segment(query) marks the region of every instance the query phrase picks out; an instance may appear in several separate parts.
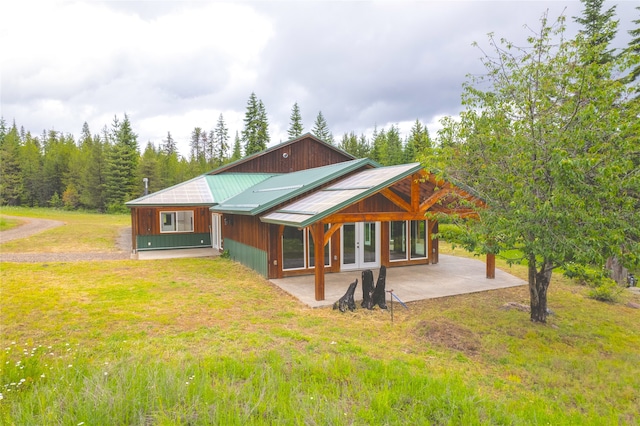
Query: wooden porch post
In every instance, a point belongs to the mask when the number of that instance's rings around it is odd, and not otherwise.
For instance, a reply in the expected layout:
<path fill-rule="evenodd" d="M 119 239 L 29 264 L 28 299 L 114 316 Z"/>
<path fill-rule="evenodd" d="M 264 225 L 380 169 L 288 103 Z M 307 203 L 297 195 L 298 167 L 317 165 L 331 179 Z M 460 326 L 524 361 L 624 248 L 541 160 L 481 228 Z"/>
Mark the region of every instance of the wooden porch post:
<path fill-rule="evenodd" d="M 486 256 L 486 278 L 490 279 L 494 279 L 495 277 L 495 254 L 489 252 Z"/>
<path fill-rule="evenodd" d="M 314 251 L 315 273 L 315 300 L 320 301 L 325 299 L 325 287 L 324 264 L 324 227 L 323 223 L 319 222 L 312 226 L 312 233 L 314 241 Z"/>

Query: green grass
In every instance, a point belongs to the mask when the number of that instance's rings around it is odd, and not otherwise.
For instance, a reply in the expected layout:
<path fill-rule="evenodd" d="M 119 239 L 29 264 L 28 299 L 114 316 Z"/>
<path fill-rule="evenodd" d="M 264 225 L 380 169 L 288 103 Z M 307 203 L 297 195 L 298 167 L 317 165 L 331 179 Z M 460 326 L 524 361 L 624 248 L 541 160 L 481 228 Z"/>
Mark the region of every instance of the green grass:
<path fill-rule="evenodd" d="M 18 226 L 22 223 L 20 220 L 8 218 L 0 217 L 0 231 L 4 231 L 7 230 L 14 228 Z"/>
<path fill-rule="evenodd" d="M 626 301 L 640 302 L 639 297 L 628 294 L 624 303 L 610 304 L 587 299 L 586 290 L 557 275 L 550 287 L 549 306 L 554 312 L 546 326 L 531 323 L 526 312 L 500 309 L 507 302 L 528 303 L 526 287 L 409 303 L 410 310 L 395 310 L 393 325 L 388 312 L 363 310 L 342 314 L 331 309 L 308 309 L 248 269 L 221 258 L 152 261 L 52 262 L 37 264 L 1 263 L 0 313 L 0 424 L 240 424 L 462 424 L 638 424 L 640 417 L 640 310 L 626 306 Z M 527 276 L 523 266 L 513 266 L 510 272 Z"/>
<path fill-rule="evenodd" d="M 129 215 L 107 215 L 94 213 L 38 208 L 5 207 L 0 208 L 0 214 L 4 215 L 48 219 L 62 221 L 64 225 L 30 237 L 25 239 L 11 241 L 0 245 L 2 252 L 24 252 L 28 253 L 43 252 L 100 252 L 117 251 L 115 242 L 122 229 L 130 225 L 131 220 Z"/>

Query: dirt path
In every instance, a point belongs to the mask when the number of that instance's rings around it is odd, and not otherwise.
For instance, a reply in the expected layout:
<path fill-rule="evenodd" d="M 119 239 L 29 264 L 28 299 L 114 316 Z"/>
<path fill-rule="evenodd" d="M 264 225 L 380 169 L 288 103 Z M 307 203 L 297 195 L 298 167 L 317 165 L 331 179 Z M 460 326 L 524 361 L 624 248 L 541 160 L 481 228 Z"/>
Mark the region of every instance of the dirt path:
<path fill-rule="evenodd" d="M 17 239 L 26 238 L 30 236 L 56 227 L 63 226 L 65 222 L 53 220 L 29 218 L 3 215 L 6 218 L 19 220 L 25 223 L 14 228 L 0 232 L 0 243 L 3 243 Z"/>
<path fill-rule="evenodd" d="M 130 259 L 131 245 L 131 233 L 130 228 L 123 228 L 120 233 L 116 242 L 119 252 L 101 253 L 0 253 L 0 260 L 11 262 L 33 262 L 37 263 L 51 261 L 82 261 L 105 260 L 115 260 Z M 21 225 L 6 231 L 0 231 L 0 243 L 28 237 L 33 235 L 56 227 L 66 225 L 61 221 L 10 216 L 3 215 L 3 217 L 19 220 L 25 222 Z"/>

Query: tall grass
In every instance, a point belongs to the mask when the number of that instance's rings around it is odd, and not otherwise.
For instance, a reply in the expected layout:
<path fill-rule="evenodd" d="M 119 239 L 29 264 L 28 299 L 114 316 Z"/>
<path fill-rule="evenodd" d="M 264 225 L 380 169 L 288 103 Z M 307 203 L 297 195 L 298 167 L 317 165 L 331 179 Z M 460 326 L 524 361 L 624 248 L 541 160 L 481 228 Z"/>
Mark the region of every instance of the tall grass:
<path fill-rule="evenodd" d="M 549 305 L 554 312 L 546 326 L 531 323 L 526 312 L 502 309 L 506 302 L 527 303 L 527 288 L 516 288 L 410 303 L 409 310 L 395 310 L 393 325 L 389 313 L 382 310 L 346 312 L 307 308 L 249 270 L 231 261 L 217 258 L 152 261 L 50 262 L 39 264 L 0 263 L 1 292 L 0 303 L 0 424 L 15 425 L 141 424 L 145 425 L 202 424 L 515 424 L 638 424 L 640 418 L 640 311 L 624 304 L 640 299 L 630 293 L 624 303 L 606 304 L 586 298 L 585 289 L 557 276 L 550 288 Z"/>

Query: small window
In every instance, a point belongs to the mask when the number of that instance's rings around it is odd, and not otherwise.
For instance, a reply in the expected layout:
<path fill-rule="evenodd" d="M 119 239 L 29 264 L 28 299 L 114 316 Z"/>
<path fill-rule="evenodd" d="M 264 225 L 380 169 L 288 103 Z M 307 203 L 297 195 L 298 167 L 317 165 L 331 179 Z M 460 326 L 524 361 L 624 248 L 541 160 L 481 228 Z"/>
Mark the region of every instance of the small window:
<path fill-rule="evenodd" d="M 392 221 L 390 224 L 389 257 L 390 261 L 394 261 L 407 260 L 407 234 L 406 221 Z"/>
<path fill-rule="evenodd" d="M 301 269 L 305 269 L 305 233 L 301 230 L 291 227 L 285 227 L 282 238 L 283 262 L 283 270 Z"/>
<path fill-rule="evenodd" d="M 161 230 L 162 233 L 175 232 L 194 232 L 193 221 L 193 211 L 172 211 L 170 212 L 160 212 Z"/>
<path fill-rule="evenodd" d="M 308 262 L 309 268 L 314 268 L 315 266 L 314 240 L 311 234 L 310 228 L 307 236 L 308 244 Z M 331 252 L 330 248 L 331 244 L 330 240 L 324 247 L 324 262 L 325 266 L 331 266 Z M 330 227 L 330 224 L 324 224 L 324 232 L 327 233 Z"/>

